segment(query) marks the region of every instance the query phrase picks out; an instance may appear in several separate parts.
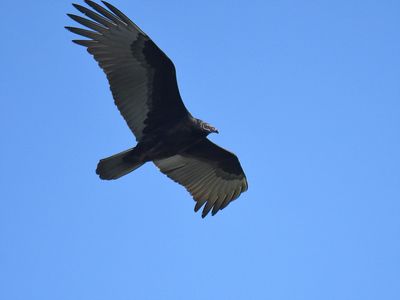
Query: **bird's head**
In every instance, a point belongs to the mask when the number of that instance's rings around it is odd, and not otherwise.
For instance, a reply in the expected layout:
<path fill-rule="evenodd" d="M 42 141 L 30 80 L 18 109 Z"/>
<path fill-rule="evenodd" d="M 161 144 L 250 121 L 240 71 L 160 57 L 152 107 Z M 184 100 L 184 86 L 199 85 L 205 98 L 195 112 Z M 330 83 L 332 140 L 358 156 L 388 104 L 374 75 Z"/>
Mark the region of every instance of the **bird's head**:
<path fill-rule="evenodd" d="M 211 133 L 217 133 L 218 135 L 219 131 L 216 128 L 209 124 L 205 122 L 201 121 L 200 122 L 200 126 L 202 131 L 207 135 Z"/>

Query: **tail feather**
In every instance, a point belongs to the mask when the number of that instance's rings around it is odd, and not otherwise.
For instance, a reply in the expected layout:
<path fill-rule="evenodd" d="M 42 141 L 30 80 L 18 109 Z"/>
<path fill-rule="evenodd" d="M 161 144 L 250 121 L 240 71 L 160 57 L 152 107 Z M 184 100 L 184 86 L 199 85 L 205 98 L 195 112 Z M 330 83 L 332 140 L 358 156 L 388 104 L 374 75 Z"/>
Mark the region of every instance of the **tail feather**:
<path fill-rule="evenodd" d="M 135 161 L 133 154 L 134 149 L 132 148 L 127 150 L 109 157 L 100 160 L 97 166 L 96 173 L 102 179 L 107 180 L 111 180 L 119 178 L 133 171 L 138 168 L 145 163 L 140 161 Z"/>

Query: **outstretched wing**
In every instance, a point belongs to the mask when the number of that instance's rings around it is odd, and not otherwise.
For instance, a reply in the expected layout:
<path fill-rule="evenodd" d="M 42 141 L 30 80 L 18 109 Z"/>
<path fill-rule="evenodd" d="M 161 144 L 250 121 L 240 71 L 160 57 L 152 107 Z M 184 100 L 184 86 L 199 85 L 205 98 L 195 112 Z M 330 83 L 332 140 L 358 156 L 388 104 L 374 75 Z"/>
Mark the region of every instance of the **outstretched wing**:
<path fill-rule="evenodd" d="M 187 111 L 181 99 L 177 85 L 175 68 L 172 62 L 143 31 L 121 12 L 109 3 L 102 1 L 109 10 L 92 1 L 86 0 L 86 2 L 93 10 L 73 3 L 74 7 L 90 19 L 71 14 L 67 15 L 90 30 L 72 27 L 66 27 L 69 31 L 87 38 L 89 40 L 74 40 L 75 43 L 84 46 L 94 57 L 107 76 L 116 105 L 130 128 L 135 135 L 137 140 L 141 140 L 147 133 L 167 128 L 188 115 Z"/>
<path fill-rule="evenodd" d="M 207 139 L 205 139 L 185 150 L 183 153 L 168 158 L 154 161 L 157 167 L 170 178 L 184 186 L 191 194 L 196 202 L 195 210 L 196 212 L 206 203 L 202 213 L 203 219 L 212 208 L 212 216 L 224 208 L 232 201 L 239 197 L 241 193 L 246 191 L 248 187 L 247 181 L 244 172 L 236 155 L 218 146 Z"/>

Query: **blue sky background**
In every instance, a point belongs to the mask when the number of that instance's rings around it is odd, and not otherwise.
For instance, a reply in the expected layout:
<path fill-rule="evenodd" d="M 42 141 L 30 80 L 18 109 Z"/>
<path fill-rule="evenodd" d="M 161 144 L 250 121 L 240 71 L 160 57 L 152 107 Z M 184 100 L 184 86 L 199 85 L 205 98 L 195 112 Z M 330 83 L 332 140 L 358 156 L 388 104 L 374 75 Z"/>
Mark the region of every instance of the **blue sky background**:
<path fill-rule="evenodd" d="M 154 39 L 175 63 L 182 97 L 192 113 L 218 127 L 220 134 L 210 137 L 213 141 L 235 152 L 240 158 L 249 180 L 249 190 L 222 212 L 204 220 L 193 212 L 194 202 L 183 188 L 171 181 L 150 164 L 115 182 L 100 181 L 94 171 L 98 160 L 132 146 L 133 136 L 114 106 L 105 76 L 84 49 L 69 42 L 74 36 L 62 27 L 74 23 L 64 14 L 75 11 L 68 1 L 3 1 L 0 22 L 2 36 L 0 84 L 1 111 L 0 186 L 0 300 L 95 299 L 266 299 L 282 300 L 359 299 L 400 300 L 400 1 L 394 1 L 180 1 L 112 1 Z"/>

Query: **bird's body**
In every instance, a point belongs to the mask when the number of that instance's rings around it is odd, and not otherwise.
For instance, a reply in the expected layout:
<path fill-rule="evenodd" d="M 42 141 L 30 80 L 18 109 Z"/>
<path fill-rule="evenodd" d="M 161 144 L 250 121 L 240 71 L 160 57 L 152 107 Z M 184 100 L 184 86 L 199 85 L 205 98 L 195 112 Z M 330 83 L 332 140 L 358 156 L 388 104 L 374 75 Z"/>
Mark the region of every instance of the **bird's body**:
<path fill-rule="evenodd" d="M 138 146 L 136 147 L 145 149 L 148 156 L 148 160 L 155 160 L 165 158 L 183 152 L 189 147 L 203 139 L 207 136 L 198 126 L 196 121 L 197 120 L 189 116 L 183 120 L 160 132 L 157 132 L 149 136 L 144 140 L 139 142 Z"/>
<path fill-rule="evenodd" d="M 116 179 L 131 172 L 147 162 L 152 161 L 166 175 L 186 188 L 197 202 L 195 208 L 195 212 L 205 204 L 203 211 L 203 218 L 211 209 L 213 214 L 225 207 L 247 189 L 247 181 L 238 159 L 234 154 L 216 145 L 207 139 L 208 134 L 218 131 L 211 125 L 193 117 L 187 110 L 180 96 L 177 84 L 175 68 L 172 62 L 140 28 L 115 7 L 103 1 L 108 10 L 92 1 L 85 1 L 93 10 L 74 4 L 76 8 L 90 19 L 68 14 L 71 18 L 92 30 L 70 27 L 65 27 L 69 30 L 90 39 L 73 41 L 78 44 L 86 47 L 106 73 L 115 102 L 121 114 L 136 137 L 137 143 L 135 147 L 101 160 L 95 170 L 101 179 Z"/>
<path fill-rule="evenodd" d="M 182 153 L 188 148 L 199 142 L 207 136 L 198 126 L 197 120 L 191 117 L 188 118 L 161 131 L 146 135 L 144 139 L 140 141 L 131 151 L 130 159 L 144 163 L 151 161 L 167 158 Z"/>

